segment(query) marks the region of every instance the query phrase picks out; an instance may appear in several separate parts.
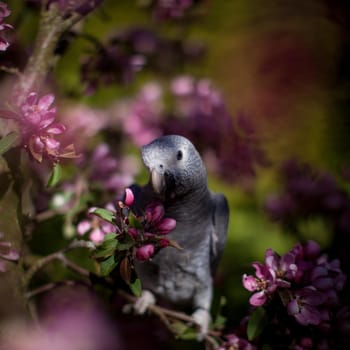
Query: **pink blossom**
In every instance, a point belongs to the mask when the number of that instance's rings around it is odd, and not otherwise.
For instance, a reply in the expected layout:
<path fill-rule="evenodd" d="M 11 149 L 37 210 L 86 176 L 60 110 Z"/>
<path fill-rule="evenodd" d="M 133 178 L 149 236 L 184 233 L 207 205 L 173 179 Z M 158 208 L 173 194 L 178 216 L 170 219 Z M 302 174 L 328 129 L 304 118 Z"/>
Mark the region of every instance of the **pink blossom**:
<path fill-rule="evenodd" d="M 244 274 L 242 278 L 242 282 L 244 287 L 245 288 L 249 291 L 252 292 L 257 290 L 258 288 L 258 284 L 257 279 L 253 276 Z"/>
<path fill-rule="evenodd" d="M 156 224 L 159 222 L 164 215 L 165 209 L 164 211 L 164 206 L 159 202 L 153 202 L 146 207 L 145 211 L 145 215 L 148 222 Z"/>
<path fill-rule="evenodd" d="M 4 31 L 5 30 L 14 28 L 9 24 L 5 23 L 3 23 L 4 18 L 10 15 L 11 13 L 6 4 L 2 2 L 0 2 L 0 32 Z M 0 51 L 4 51 L 8 48 L 9 44 L 7 40 L 1 35 L 0 36 Z"/>
<path fill-rule="evenodd" d="M 142 246 L 136 250 L 136 258 L 141 261 L 145 261 L 148 260 L 154 255 L 155 249 L 153 244 L 147 244 Z"/>
<path fill-rule="evenodd" d="M 77 226 L 77 230 L 79 235 L 83 235 L 87 233 L 91 228 L 92 227 L 91 222 L 87 220 L 84 220 L 80 222 L 79 223 Z"/>
<path fill-rule="evenodd" d="M 77 228 L 77 233 L 81 236 L 88 234 L 90 240 L 96 244 L 100 244 L 104 239 L 105 235 L 109 233 L 115 232 L 116 228 L 113 224 L 102 219 L 94 214 L 94 212 L 97 208 L 92 206 L 87 213 L 87 219 L 84 219 L 78 223 Z M 115 207 L 110 202 L 104 208 L 111 211 L 115 211 Z"/>
<path fill-rule="evenodd" d="M 176 227 L 176 220 L 172 218 L 163 218 L 157 226 L 158 233 L 162 235 L 166 235 Z"/>
<path fill-rule="evenodd" d="M 134 201 L 134 195 L 131 189 L 126 187 L 125 192 L 124 204 L 128 206 L 128 207 L 132 206 L 132 205 Z"/>
<path fill-rule="evenodd" d="M 19 112 L 15 113 L 10 111 L 2 111 L 2 118 L 13 119 L 18 123 L 21 136 L 21 142 L 23 146 L 36 161 L 40 162 L 45 158 L 53 162 L 57 162 L 59 158 L 76 158 L 77 156 L 75 152 L 73 143 L 63 148 L 60 142 L 56 140 L 56 136 L 61 134 L 67 129 L 62 123 L 55 123 L 56 107 L 51 106 L 55 98 L 53 94 L 48 94 L 40 98 L 37 93 L 32 92 L 27 95 L 25 102 L 19 107 Z"/>
<path fill-rule="evenodd" d="M 130 227 L 128 229 L 128 233 L 132 238 L 137 239 L 139 236 L 138 230 L 136 228 Z"/>

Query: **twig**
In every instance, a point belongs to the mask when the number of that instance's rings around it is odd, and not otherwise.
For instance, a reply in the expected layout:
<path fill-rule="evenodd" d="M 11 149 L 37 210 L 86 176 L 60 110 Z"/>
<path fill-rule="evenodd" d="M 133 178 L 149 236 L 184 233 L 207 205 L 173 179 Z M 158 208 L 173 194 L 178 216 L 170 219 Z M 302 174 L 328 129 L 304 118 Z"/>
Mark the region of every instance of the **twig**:
<path fill-rule="evenodd" d="M 196 324 L 195 320 L 190 316 L 184 313 L 172 310 L 156 305 L 148 305 L 148 311 L 158 316 L 169 330 L 174 334 L 174 330 L 171 326 L 171 323 L 168 318 L 185 322 L 193 325 L 197 325 Z M 207 334 L 205 335 L 204 339 L 209 345 L 213 349 L 217 349 L 217 344 L 214 337 L 218 337 L 222 334 L 220 332 L 209 330 Z M 122 298 L 131 303 L 135 303 L 138 298 L 122 290 L 118 290 L 118 293 Z"/>
<path fill-rule="evenodd" d="M 63 280 L 65 281 L 54 282 L 48 283 L 41 286 L 37 288 L 26 293 L 25 295 L 27 299 L 30 299 L 40 294 L 50 291 L 59 286 L 65 285 L 66 286 L 72 286 L 76 284 L 77 282 L 73 280 Z"/>
<path fill-rule="evenodd" d="M 79 266 L 66 258 L 65 253 L 73 249 L 81 248 L 94 249 L 95 247 L 93 243 L 91 242 L 80 240 L 74 240 L 65 248 L 59 251 L 46 256 L 42 258 L 37 261 L 28 269 L 23 278 L 23 286 L 25 291 L 29 283 L 32 278 L 38 271 L 51 262 L 55 260 L 61 261 L 62 263 L 73 271 L 85 277 L 88 277 L 90 273 L 89 271 Z"/>
<path fill-rule="evenodd" d="M 13 74 L 19 77 L 21 77 L 22 73 L 20 72 L 18 68 L 3 66 L 2 64 L 0 67 L 0 70 L 5 72 L 8 73 Z"/>

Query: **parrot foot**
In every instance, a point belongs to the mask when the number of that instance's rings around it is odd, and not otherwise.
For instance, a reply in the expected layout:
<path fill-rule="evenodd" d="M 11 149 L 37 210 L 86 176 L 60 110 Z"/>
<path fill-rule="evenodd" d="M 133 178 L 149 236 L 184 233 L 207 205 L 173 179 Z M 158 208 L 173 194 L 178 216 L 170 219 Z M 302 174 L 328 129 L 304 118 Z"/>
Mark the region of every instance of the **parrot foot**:
<path fill-rule="evenodd" d="M 149 306 L 155 304 L 156 300 L 155 296 L 149 291 L 148 290 L 144 290 L 141 295 L 134 304 L 134 309 L 137 314 L 144 314 Z"/>
<path fill-rule="evenodd" d="M 200 341 L 202 341 L 207 333 L 209 328 L 209 324 L 211 319 L 210 313 L 207 310 L 203 309 L 197 309 L 192 315 L 192 317 L 197 325 L 199 326 L 199 332 L 197 338 Z"/>

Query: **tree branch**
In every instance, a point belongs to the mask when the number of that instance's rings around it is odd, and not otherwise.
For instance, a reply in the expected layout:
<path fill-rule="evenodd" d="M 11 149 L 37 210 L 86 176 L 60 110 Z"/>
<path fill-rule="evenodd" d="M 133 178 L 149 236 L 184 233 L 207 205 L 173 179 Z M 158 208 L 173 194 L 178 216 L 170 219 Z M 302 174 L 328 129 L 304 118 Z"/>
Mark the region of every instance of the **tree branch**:
<path fill-rule="evenodd" d="M 169 309 L 156 305 L 148 305 L 148 311 L 158 316 L 169 330 L 174 334 L 176 333 L 171 325 L 171 321 L 177 320 L 185 322 L 190 324 L 196 326 L 195 320 L 190 316 L 184 313 Z M 214 337 L 221 337 L 221 332 L 214 331 L 209 329 L 208 334 L 205 335 L 204 339 L 208 345 L 212 349 L 217 349 L 217 344 Z M 130 294 L 122 290 L 118 290 L 118 294 L 124 299 L 129 302 L 133 304 L 137 301 L 137 297 Z"/>
<path fill-rule="evenodd" d="M 32 278 L 38 271 L 51 262 L 55 260 L 59 260 L 66 266 L 73 271 L 77 273 L 82 276 L 87 277 L 91 274 L 89 271 L 79 266 L 66 258 L 65 253 L 73 249 L 84 248 L 91 249 L 89 250 L 95 249 L 95 245 L 92 242 L 80 240 L 74 240 L 65 248 L 59 251 L 55 252 L 40 259 L 35 262 L 26 272 L 23 278 L 22 282 L 24 290 L 26 290 Z"/>

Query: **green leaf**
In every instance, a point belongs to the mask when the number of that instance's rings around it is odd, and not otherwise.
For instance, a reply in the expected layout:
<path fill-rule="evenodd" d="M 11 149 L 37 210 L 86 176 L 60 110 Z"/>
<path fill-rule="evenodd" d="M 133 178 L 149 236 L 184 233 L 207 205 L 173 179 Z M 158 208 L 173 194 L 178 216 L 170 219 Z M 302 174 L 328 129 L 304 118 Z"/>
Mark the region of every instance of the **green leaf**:
<path fill-rule="evenodd" d="M 197 340 L 198 336 L 198 331 L 196 329 L 187 327 L 188 328 L 184 330 L 182 334 L 178 335 L 177 338 L 184 340 Z"/>
<path fill-rule="evenodd" d="M 105 236 L 104 240 L 100 246 L 99 245 L 93 255 L 96 258 L 106 258 L 111 256 L 114 255 L 118 245 L 118 241 L 116 240 L 116 236 L 118 236 L 114 233 L 110 233 Z"/>
<path fill-rule="evenodd" d="M 60 180 L 62 176 L 62 169 L 60 165 L 58 164 L 56 164 L 53 168 L 47 184 L 47 187 L 54 187 Z"/>
<path fill-rule="evenodd" d="M 19 142 L 20 136 L 18 133 L 12 132 L 0 139 L 0 155 L 1 155 L 7 152 L 8 150 L 17 145 L 18 140 Z"/>
<path fill-rule="evenodd" d="M 133 239 L 128 235 L 127 234 L 123 240 L 123 242 L 119 242 L 118 246 L 118 250 L 129 250 L 135 243 Z"/>
<path fill-rule="evenodd" d="M 117 266 L 118 262 L 117 260 L 116 262 L 114 255 L 113 255 L 104 260 L 100 263 L 101 273 L 102 276 L 108 276 L 114 269 Z"/>
<path fill-rule="evenodd" d="M 112 223 L 114 222 L 115 214 L 112 212 L 106 209 L 100 208 L 96 208 L 92 213 L 97 216 L 106 221 Z"/>
<path fill-rule="evenodd" d="M 267 318 L 265 309 L 262 307 L 257 307 L 250 317 L 248 323 L 247 328 L 247 332 L 248 340 L 250 341 L 254 339 L 259 335 L 260 335 L 267 324 Z"/>
<path fill-rule="evenodd" d="M 215 313 L 215 317 L 213 318 L 212 327 L 212 328 L 217 329 L 223 329 L 226 323 L 227 319 L 227 318 L 222 315 L 222 311 L 226 304 L 227 304 L 227 300 L 225 296 L 221 296 L 217 303 Z"/>
<path fill-rule="evenodd" d="M 139 297 L 141 296 L 142 288 L 141 282 L 139 278 L 136 278 L 134 282 L 130 283 L 129 286 L 132 292 L 135 296 Z"/>
<path fill-rule="evenodd" d="M 226 323 L 227 319 L 225 316 L 218 314 L 220 315 L 217 315 L 214 322 L 213 321 L 212 327 L 216 329 L 220 329 L 224 328 L 224 327 Z"/>
<path fill-rule="evenodd" d="M 183 322 L 181 321 L 174 321 L 171 325 L 171 327 L 174 333 L 176 334 L 177 338 L 181 338 L 184 333 L 188 330 L 189 326 Z"/>
<path fill-rule="evenodd" d="M 140 229 L 143 227 L 139 219 L 132 213 L 130 213 L 128 217 L 130 226 L 135 228 Z"/>
<path fill-rule="evenodd" d="M 94 252 L 93 257 L 96 258 L 106 258 L 111 256 L 115 253 L 118 242 L 116 241 L 114 245 L 114 243 L 108 246 L 109 247 L 101 248 L 100 247 Z"/>
<path fill-rule="evenodd" d="M 115 233 L 109 233 L 105 235 L 104 238 L 103 243 L 108 241 L 113 240 L 117 237 L 117 234 Z"/>

